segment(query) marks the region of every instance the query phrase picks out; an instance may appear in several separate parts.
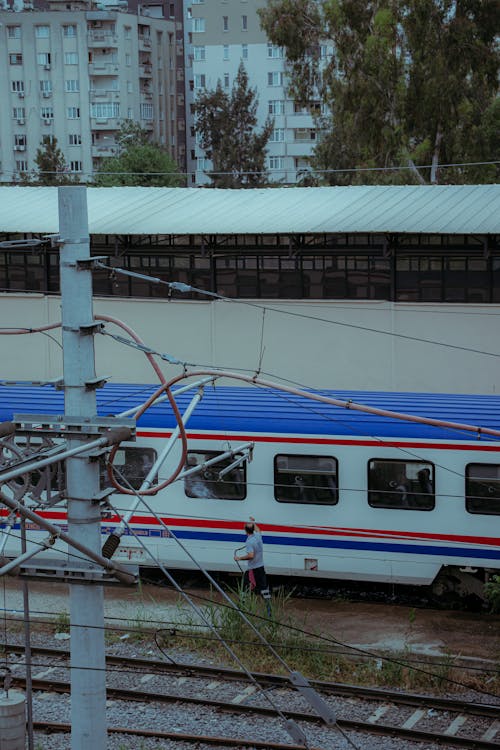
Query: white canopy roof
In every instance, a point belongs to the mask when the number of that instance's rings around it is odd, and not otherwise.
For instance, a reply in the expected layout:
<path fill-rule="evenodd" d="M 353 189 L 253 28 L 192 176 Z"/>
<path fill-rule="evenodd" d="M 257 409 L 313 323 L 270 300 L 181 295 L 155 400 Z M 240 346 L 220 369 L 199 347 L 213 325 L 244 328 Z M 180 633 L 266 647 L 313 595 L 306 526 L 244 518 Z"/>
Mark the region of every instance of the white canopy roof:
<path fill-rule="evenodd" d="M 441 186 L 373 186 L 242 189 L 114 187 L 110 188 L 87 188 L 90 234 L 128 234 L 132 235 L 185 234 L 398 233 L 463 234 L 500 234 L 500 185 Z M 0 232 L 58 233 L 58 189 L 50 187 L 28 187 L 0 186 Z"/>

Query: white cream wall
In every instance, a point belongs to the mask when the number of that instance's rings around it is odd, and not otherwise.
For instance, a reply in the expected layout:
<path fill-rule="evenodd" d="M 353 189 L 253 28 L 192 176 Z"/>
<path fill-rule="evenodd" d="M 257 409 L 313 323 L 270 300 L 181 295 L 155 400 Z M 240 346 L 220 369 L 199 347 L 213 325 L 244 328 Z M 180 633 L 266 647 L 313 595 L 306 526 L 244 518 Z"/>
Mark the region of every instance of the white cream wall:
<path fill-rule="evenodd" d="M 325 388 L 378 390 L 494 393 L 500 391 L 500 363 L 497 357 L 464 351 L 469 348 L 486 352 L 500 352 L 498 329 L 500 306 L 416 305 L 381 302 L 299 302 L 273 301 L 252 303 L 267 306 L 266 311 L 245 303 L 170 302 L 153 300 L 95 298 L 94 314 L 105 314 L 122 320 L 137 332 L 148 346 L 186 361 L 200 365 L 244 369 L 255 372 L 262 356 L 261 372 L 314 387 Z M 49 332 L 52 338 L 44 335 L 0 336 L 0 380 L 43 380 L 62 376 L 61 348 L 53 339 L 60 342 L 60 330 Z M 96 336 L 96 375 L 110 375 L 115 382 L 155 382 L 156 378 L 144 355 L 107 337 Z M 0 295 L 1 327 L 36 327 L 60 320 L 60 299 L 35 295 Z M 438 341 L 460 347 L 455 349 L 409 339 L 402 336 Z M 163 364 L 164 372 L 170 376 L 180 372 L 179 366 Z M 107 323 L 108 330 L 126 336 L 122 331 Z M 386 331 L 395 335 L 379 335 L 375 330 Z M 293 317 L 274 310 L 294 312 Z"/>

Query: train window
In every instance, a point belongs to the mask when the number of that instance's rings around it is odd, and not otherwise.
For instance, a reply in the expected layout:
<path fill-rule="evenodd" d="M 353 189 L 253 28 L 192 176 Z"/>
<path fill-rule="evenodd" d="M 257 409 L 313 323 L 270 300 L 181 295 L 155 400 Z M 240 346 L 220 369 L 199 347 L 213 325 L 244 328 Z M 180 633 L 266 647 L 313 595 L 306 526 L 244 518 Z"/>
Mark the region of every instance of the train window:
<path fill-rule="evenodd" d="M 338 501 L 338 463 L 335 458 L 328 456 L 294 455 L 276 455 L 274 462 L 274 488 L 275 498 L 278 502 L 335 505 Z"/>
<path fill-rule="evenodd" d="M 126 488 L 130 485 L 132 489 L 139 490 L 148 473 L 153 465 L 157 455 L 155 450 L 150 448 L 132 447 L 125 447 L 118 450 L 114 458 L 113 465 L 116 468 L 115 475 L 116 480 Z M 106 467 L 103 462 L 101 465 L 101 489 L 111 486 Z M 154 477 L 153 483 L 157 483 L 157 477 Z"/>
<path fill-rule="evenodd" d="M 466 468 L 466 508 L 468 512 L 495 515 L 500 515 L 500 465 L 492 464 L 468 464 Z"/>
<path fill-rule="evenodd" d="M 432 510 L 435 505 L 434 468 L 431 463 L 418 461 L 388 460 L 374 459 L 368 462 L 368 503 L 371 507 L 420 510 Z"/>
<path fill-rule="evenodd" d="M 220 477 L 221 472 L 242 456 L 238 453 L 233 457 L 227 457 L 209 466 L 203 466 L 219 454 L 215 451 L 205 451 L 201 452 L 191 451 L 187 453 L 186 471 L 199 466 L 199 470 L 184 478 L 184 484 L 185 493 L 188 497 L 197 498 L 232 500 L 243 500 L 246 496 L 246 465 L 245 461 Z"/>

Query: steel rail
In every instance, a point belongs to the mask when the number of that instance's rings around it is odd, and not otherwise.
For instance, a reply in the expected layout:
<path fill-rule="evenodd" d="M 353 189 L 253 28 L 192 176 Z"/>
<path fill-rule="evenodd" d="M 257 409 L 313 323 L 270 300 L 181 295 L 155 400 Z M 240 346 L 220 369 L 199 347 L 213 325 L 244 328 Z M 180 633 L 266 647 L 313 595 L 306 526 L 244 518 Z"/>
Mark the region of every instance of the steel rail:
<path fill-rule="evenodd" d="M 170 740 L 198 744 L 202 743 L 214 746 L 256 748 L 260 750 L 305 750 L 303 745 L 288 744 L 237 737 L 233 738 L 220 736 L 196 735 L 174 732 L 135 729 L 124 727 L 107 727 L 108 734 L 125 734 L 138 737 Z M 70 733 L 72 725 L 55 722 L 34 722 L 35 729 L 46 734 L 57 733 Z M 311 746 L 309 750 L 322 750 L 321 748 Z"/>
<path fill-rule="evenodd" d="M 310 679 L 309 683 L 321 692 L 336 695 L 363 698 L 368 700 L 387 701 L 401 705 L 420 706 L 424 703 L 428 708 L 496 719 L 500 720 L 500 705 L 481 703 L 444 698 L 415 693 L 402 692 L 394 690 Z M 223 667 L 209 666 L 201 664 L 186 664 L 136 657 L 124 657 L 109 655 L 105 657 L 107 665 L 126 666 L 126 671 L 132 671 L 138 667 L 155 674 L 168 673 L 180 674 L 195 677 L 199 675 L 206 676 L 212 679 L 217 676 L 229 681 L 246 681 L 246 675 L 239 670 Z M 292 688 L 289 678 L 282 675 L 267 673 L 254 672 L 252 673 L 261 685 L 288 687 Z M 69 652 L 63 649 L 32 646 L 31 653 L 45 656 L 69 658 Z M 12 653 L 24 653 L 24 647 L 19 644 L 3 644 L 1 648 Z"/>
<path fill-rule="evenodd" d="M 384 724 L 343 719 L 338 719 L 336 725 L 341 729 L 373 734 L 388 735 L 420 741 L 439 743 L 444 746 L 461 747 L 470 750 L 499 750 L 500 743 L 476 738 L 460 737 L 443 733 L 404 727 L 392 724 Z M 123 701 L 166 704 L 173 703 L 181 703 L 203 707 L 234 714 L 249 714 L 279 718 L 274 708 L 218 700 L 173 694 L 161 694 L 140 690 L 107 687 L 107 697 Z M 32 684 L 33 690 L 61 693 L 70 693 L 70 683 L 52 679 L 42 680 L 33 679 Z M 287 710 L 283 712 L 287 719 L 311 723 L 327 728 L 317 714 Z M 24 687 L 25 679 L 15 676 L 12 681 L 15 687 Z M 500 708 L 496 712 L 500 716 Z"/>

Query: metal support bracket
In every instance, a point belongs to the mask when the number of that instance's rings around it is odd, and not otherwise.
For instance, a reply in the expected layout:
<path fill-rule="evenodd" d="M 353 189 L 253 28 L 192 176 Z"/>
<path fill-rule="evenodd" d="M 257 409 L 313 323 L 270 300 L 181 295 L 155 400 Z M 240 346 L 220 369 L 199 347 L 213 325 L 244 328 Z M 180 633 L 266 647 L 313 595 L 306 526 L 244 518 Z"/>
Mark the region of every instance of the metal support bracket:
<path fill-rule="evenodd" d="M 101 376 L 96 378 L 85 381 L 85 386 L 86 390 L 95 390 L 104 386 L 111 376 Z"/>
<path fill-rule="evenodd" d="M 136 422 L 132 418 L 98 417 L 94 419 L 85 419 L 63 415 L 19 414 L 14 414 L 13 421 L 16 426 L 17 434 L 49 435 L 62 438 L 76 436 L 89 439 L 117 427 L 126 427 L 130 429 L 132 434 L 130 439 L 134 441 Z"/>
<path fill-rule="evenodd" d="M 334 712 L 311 686 L 307 679 L 299 671 L 292 671 L 290 674 L 290 679 L 292 683 L 328 726 L 335 726 L 337 720 Z"/>
<path fill-rule="evenodd" d="M 79 330 L 82 335 L 93 335 L 101 332 L 104 327 L 103 323 L 94 320 L 86 324 L 79 326 Z"/>
<path fill-rule="evenodd" d="M 119 585 L 126 585 L 117 580 L 114 574 L 97 568 L 91 568 L 85 565 L 75 565 L 74 562 L 70 564 L 62 560 L 54 560 L 51 562 L 39 562 L 31 564 L 28 563 L 22 564 L 15 570 L 21 578 L 34 579 L 40 581 L 44 580 L 48 581 L 84 584 Z M 128 573 L 135 578 L 135 582 L 138 583 L 139 570 L 137 565 L 127 565 L 123 564 L 122 568 L 127 570 Z"/>
<path fill-rule="evenodd" d="M 75 259 L 77 260 L 75 262 L 78 270 L 94 270 L 98 267 L 99 261 L 108 261 L 108 256 L 94 256 L 90 258 Z"/>

